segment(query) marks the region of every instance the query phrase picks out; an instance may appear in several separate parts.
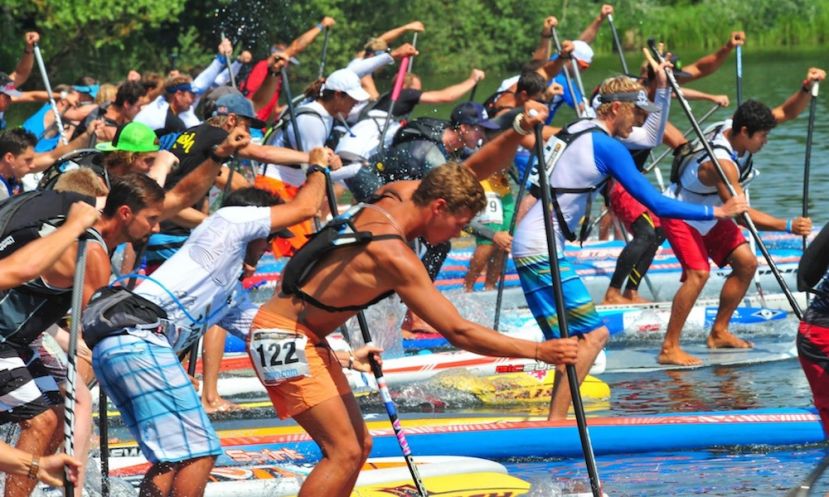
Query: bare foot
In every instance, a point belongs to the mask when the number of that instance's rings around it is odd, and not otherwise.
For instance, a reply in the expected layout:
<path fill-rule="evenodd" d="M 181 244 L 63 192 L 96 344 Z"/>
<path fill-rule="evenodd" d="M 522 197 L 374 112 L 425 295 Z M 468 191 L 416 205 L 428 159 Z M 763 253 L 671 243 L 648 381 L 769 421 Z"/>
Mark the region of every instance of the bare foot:
<path fill-rule="evenodd" d="M 613 287 L 609 287 L 602 302 L 602 305 L 611 305 L 630 304 L 634 301 L 625 298 L 619 290 Z"/>
<path fill-rule="evenodd" d="M 215 401 L 209 402 L 202 398 L 202 403 L 207 414 L 214 413 L 223 413 L 237 411 L 243 408 L 237 404 L 219 397 Z"/>
<path fill-rule="evenodd" d="M 734 348 L 741 349 L 752 348 L 753 344 L 734 335 L 730 331 L 716 332 L 716 334 L 713 330 L 707 339 L 707 346 L 712 349 L 727 348 Z"/>
<path fill-rule="evenodd" d="M 624 290 L 623 297 L 628 299 L 634 303 L 651 303 L 651 301 L 642 297 L 640 293 L 636 290 Z"/>
<path fill-rule="evenodd" d="M 680 348 L 678 347 L 667 349 L 663 347 L 657 359 L 659 364 L 671 364 L 685 366 L 698 366 L 703 364 L 702 360 L 685 352 Z"/>
<path fill-rule="evenodd" d="M 431 334 L 438 333 L 436 329 L 431 326 L 419 317 L 409 310 L 402 324 L 401 328 L 404 338 L 410 338 L 416 336 L 417 333 L 427 333 Z M 410 336 L 406 337 L 408 333 Z"/>

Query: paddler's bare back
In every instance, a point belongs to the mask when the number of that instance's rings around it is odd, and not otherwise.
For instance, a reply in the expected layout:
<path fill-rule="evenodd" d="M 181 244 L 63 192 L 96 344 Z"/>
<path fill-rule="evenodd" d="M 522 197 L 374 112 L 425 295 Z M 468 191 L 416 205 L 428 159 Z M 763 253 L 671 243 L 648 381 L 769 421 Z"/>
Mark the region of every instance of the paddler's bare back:
<path fill-rule="evenodd" d="M 402 239 L 387 238 L 373 241 L 365 245 L 338 248 L 319 261 L 312 274 L 302 287 L 303 291 L 324 304 L 337 307 L 362 305 L 395 288 L 402 282 L 400 267 L 415 264 L 422 269 L 422 264 L 412 250 Z M 391 196 L 382 198 L 375 204 L 394 218 L 394 224 L 387 216 L 375 209 L 365 208 L 354 217 L 354 224 L 359 231 L 369 231 L 376 235 L 399 235 L 405 239 L 417 237 L 418 233 L 409 233 L 407 229 L 412 210 L 404 207 L 420 181 L 400 181 L 382 187 L 381 192 L 395 192 L 403 201 Z M 285 296 L 278 291 L 262 308 L 269 312 L 273 312 L 298 321 L 314 330 L 320 336 L 325 336 L 354 315 L 354 311 L 330 312 L 303 301 L 297 296 Z"/>

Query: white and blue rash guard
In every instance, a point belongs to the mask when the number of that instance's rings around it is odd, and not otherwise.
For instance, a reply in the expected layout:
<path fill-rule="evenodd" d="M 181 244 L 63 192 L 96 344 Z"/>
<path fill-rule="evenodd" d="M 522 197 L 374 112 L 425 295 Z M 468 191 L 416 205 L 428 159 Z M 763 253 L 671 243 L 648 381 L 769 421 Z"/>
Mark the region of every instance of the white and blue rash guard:
<path fill-rule="evenodd" d="M 555 188 L 588 188 L 601 184 L 609 175 L 617 180 L 638 200 L 660 217 L 700 220 L 714 219 L 712 207 L 681 202 L 664 196 L 649 183 L 636 167 L 629 152 L 620 141 L 600 131 L 579 136 L 566 148 L 549 177 L 549 183 Z M 513 256 L 523 257 L 545 254 L 547 250 L 542 214 L 543 210 L 541 202 L 536 202 L 517 227 L 513 242 Z M 564 220 L 572 233 L 579 233 L 581 221 L 588 212 L 588 201 L 592 201 L 593 193 L 557 193 L 556 197 Z M 582 120 L 574 123 L 566 129 L 572 133 L 593 127 L 603 127 L 599 120 Z M 565 239 L 554 214 L 553 217 L 558 247 L 563 247 Z"/>

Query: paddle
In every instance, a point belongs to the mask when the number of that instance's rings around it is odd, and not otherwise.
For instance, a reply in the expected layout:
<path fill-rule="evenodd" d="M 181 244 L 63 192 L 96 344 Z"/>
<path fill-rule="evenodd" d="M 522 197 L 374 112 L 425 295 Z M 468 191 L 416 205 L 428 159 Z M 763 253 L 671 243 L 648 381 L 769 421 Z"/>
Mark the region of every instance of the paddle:
<path fill-rule="evenodd" d="M 479 82 L 476 82 L 473 86 L 470 92 L 470 97 L 469 95 L 468 101 L 474 102 L 475 100 L 476 93 L 478 86 Z"/>
<path fill-rule="evenodd" d="M 293 132 L 296 150 L 302 151 L 303 149 L 301 137 L 297 124 L 293 98 L 290 87 L 287 68 L 287 63 L 281 70 L 282 86 L 282 90 L 285 94 L 287 104 Z"/>
<path fill-rule="evenodd" d="M 548 181 L 544 158 L 542 124 L 535 126 L 535 151 L 537 160 L 538 180 L 544 214 L 543 216 L 546 239 L 558 322 L 561 338 L 568 338 L 567 311 L 564 304 L 562 284 L 556 246 L 554 229 L 551 218 L 552 204 L 550 187 Z M 566 370 L 577 424 L 591 486 L 593 497 L 602 497 L 601 485 L 587 425 L 576 369 L 574 365 L 567 365 Z"/>
<path fill-rule="evenodd" d="M 802 210 L 802 217 L 809 217 L 809 208 L 808 204 L 809 198 L 810 176 L 810 168 L 816 109 L 817 99 L 819 91 L 819 83 L 815 80 L 812 84 L 806 142 L 806 148 L 804 162 L 803 197 Z M 805 252 L 808 237 L 804 235 L 802 239 L 802 247 Z"/>
<path fill-rule="evenodd" d="M 578 117 L 583 117 L 579 104 L 577 100 L 572 80 L 567 67 L 564 65 L 563 71 L 568 91 L 569 91 L 576 113 Z M 560 57 L 562 51 L 560 42 L 555 27 L 553 27 L 551 31 L 553 40 L 557 51 Z M 571 53 L 570 57 L 573 57 Z"/>
<path fill-rule="evenodd" d="M 736 90 L 737 106 L 739 107 L 742 102 L 742 82 L 743 78 L 742 69 L 742 45 L 736 45 Z"/>
<path fill-rule="evenodd" d="M 385 144 L 385 136 L 388 130 L 395 106 L 401 92 L 403 83 L 408 65 L 410 62 L 411 57 L 409 56 L 403 58 L 400 65 L 393 89 L 391 95 L 391 101 L 380 135 L 381 162 L 385 157 L 385 153 L 386 149 Z"/>
<path fill-rule="evenodd" d="M 656 168 L 661 161 L 668 155 L 675 150 L 668 146 L 662 153 L 652 160 L 650 164 L 643 169 L 643 174 L 647 174 Z M 714 104 L 714 106 L 706 112 L 703 116 L 698 119 L 698 123 L 701 124 L 705 122 L 710 116 L 720 108 L 719 104 Z M 693 131 L 693 127 L 692 127 L 683 132 L 683 138 Z"/>
<path fill-rule="evenodd" d="M 324 30 L 324 37 L 320 65 L 319 64 L 318 78 L 323 78 L 325 73 L 325 68 L 327 56 L 327 51 L 329 42 L 330 28 L 326 27 Z"/>
<path fill-rule="evenodd" d="M 225 64 L 227 68 L 229 74 L 229 78 L 232 88 L 236 88 L 235 76 L 232 70 L 230 58 L 232 57 L 232 48 L 231 52 L 225 56 Z M 223 40 L 226 39 L 224 32 L 222 32 L 221 37 Z"/>
<path fill-rule="evenodd" d="M 370 366 L 376 380 L 380 395 L 397 439 L 417 492 L 420 497 L 428 497 L 428 493 L 422 481 L 400 422 L 396 407 L 393 401 L 380 364 L 376 361 L 373 354 L 369 354 L 368 358 Z M 333 183 L 327 170 L 325 174 L 327 203 L 332 216 L 337 217 L 338 211 Z M 357 318 L 363 341 L 368 346 L 374 345 L 367 322 L 363 311 L 357 311 Z M 399 74 L 406 74 L 402 64 L 404 71 Z"/>
<path fill-rule="evenodd" d="M 533 167 L 533 158 L 527 165 L 525 170 L 522 174 L 518 193 L 515 200 L 515 209 L 509 225 L 509 234 L 513 237 L 517 222 L 519 207 L 526 193 L 526 185 Z M 501 310 L 505 283 L 505 279 L 507 264 L 505 259 L 500 272 L 496 297 L 495 311 L 493 325 L 493 329 L 499 331 Z"/>
<path fill-rule="evenodd" d="M 622 68 L 625 75 L 630 75 L 624 55 L 622 46 L 620 42 L 618 34 L 613 18 L 612 13 L 607 16 L 608 23 L 610 27 L 614 43 L 621 62 Z"/>
<path fill-rule="evenodd" d="M 786 493 L 784 497 L 809 497 L 811 488 L 829 467 L 829 454 L 827 454 L 810 473 L 798 487 L 793 488 Z"/>
<path fill-rule="evenodd" d="M 66 455 L 75 456 L 74 441 L 75 409 L 77 372 L 76 358 L 77 352 L 77 343 L 80 331 L 86 256 L 86 240 L 81 238 L 78 242 L 75 275 L 74 273 L 71 307 L 70 335 L 67 353 L 67 387 L 65 392 L 64 413 L 64 448 Z M 74 484 L 68 479 L 68 472 L 64 473 L 64 481 L 65 497 L 74 497 Z"/>
<path fill-rule="evenodd" d="M 412 45 L 416 50 L 417 43 L 418 33 L 414 31 L 413 36 Z M 410 61 L 409 65 L 406 72 L 411 73 L 413 69 L 413 65 L 414 59 L 413 57 Z"/>
<path fill-rule="evenodd" d="M 61 115 L 54 100 L 52 90 L 39 45 L 35 44 L 33 48 L 35 56 L 48 97 L 50 105 L 55 117 L 55 123 L 62 143 L 68 144 L 68 141 L 65 135 Z"/>
<path fill-rule="evenodd" d="M 730 195 L 736 195 L 736 191 L 726 176 L 719 162 L 716 158 L 713 150 L 695 119 L 688 103 L 681 92 L 679 87 L 670 68 L 665 68 L 666 75 L 673 90 L 700 141 L 704 148 L 706 153 L 714 165 L 718 175 L 728 189 Z M 756 242 L 758 247 L 766 260 L 780 287 L 798 319 L 802 319 L 803 313 L 762 240 L 751 218 L 747 213 L 742 213 L 740 218 L 744 225 L 749 231 Z M 654 39 L 648 39 L 648 45 L 655 59 L 662 62 L 663 58 L 657 49 Z"/>

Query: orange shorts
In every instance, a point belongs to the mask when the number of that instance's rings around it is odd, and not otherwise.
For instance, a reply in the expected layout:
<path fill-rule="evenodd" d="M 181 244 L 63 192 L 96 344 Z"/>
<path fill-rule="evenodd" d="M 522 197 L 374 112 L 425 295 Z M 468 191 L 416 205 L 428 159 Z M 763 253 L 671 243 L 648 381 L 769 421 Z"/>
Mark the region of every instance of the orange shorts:
<path fill-rule="evenodd" d="M 252 323 L 251 330 L 273 328 L 300 332 L 309 338 L 305 348 L 306 359 L 310 370 L 310 375 L 284 381 L 274 386 L 265 387 L 278 415 L 282 419 L 295 416 L 329 399 L 352 393 L 351 389 L 334 352 L 330 348 L 325 340 L 319 339 L 316 334 L 306 327 L 280 315 L 260 309 Z M 252 361 L 257 360 L 248 347 L 248 351 Z"/>
<path fill-rule="evenodd" d="M 288 229 L 294 234 L 294 238 L 281 238 L 277 237 L 273 239 L 271 248 L 275 257 L 289 257 L 294 255 L 294 253 L 306 243 L 310 235 L 314 232 L 312 222 L 310 220 L 288 227 Z M 260 175 L 255 178 L 254 187 L 268 191 L 277 195 L 285 202 L 293 200 L 297 193 L 299 188 L 290 184 L 265 176 Z"/>

